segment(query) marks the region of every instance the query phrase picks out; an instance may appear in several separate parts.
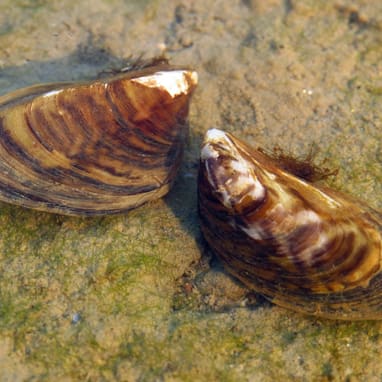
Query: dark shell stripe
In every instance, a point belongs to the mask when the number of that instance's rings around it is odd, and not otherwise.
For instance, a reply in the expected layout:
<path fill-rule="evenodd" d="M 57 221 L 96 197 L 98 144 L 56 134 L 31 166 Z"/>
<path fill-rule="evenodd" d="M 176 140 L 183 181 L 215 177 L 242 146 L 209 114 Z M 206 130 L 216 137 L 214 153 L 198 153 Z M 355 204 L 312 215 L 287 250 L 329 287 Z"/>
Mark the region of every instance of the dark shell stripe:
<path fill-rule="evenodd" d="M 144 185 L 136 186 L 129 184 L 122 186 L 116 186 L 102 182 L 93 179 L 90 173 L 84 170 L 82 174 L 74 170 L 76 169 L 55 167 L 49 168 L 43 167 L 41 163 L 35 158 L 22 149 L 17 144 L 2 127 L 0 119 L 0 145 L 4 148 L 8 155 L 13 160 L 5 170 L 6 176 L 5 181 L 9 183 L 10 177 L 11 169 L 19 169 L 20 176 L 16 172 L 13 179 L 20 184 L 26 184 L 30 187 L 33 187 L 33 184 L 29 184 L 32 175 L 34 174 L 36 183 L 36 189 L 39 189 L 41 184 L 44 184 L 44 187 L 50 187 L 48 185 L 59 186 L 56 182 L 60 182 L 71 187 L 74 185 L 76 180 L 81 181 L 89 187 L 91 185 L 102 190 L 109 190 L 115 192 L 128 193 L 132 194 L 142 192 L 143 189 L 150 190 L 156 186 Z M 57 189 L 56 197 L 63 197 Z M 73 190 L 68 188 L 67 193 Z M 3 159 L 4 165 L 6 163 Z"/>
<path fill-rule="evenodd" d="M 224 226 L 223 222 L 204 217 L 211 214 L 206 209 L 199 204 L 202 229 L 207 242 L 214 243 L 213 248 L 226 265 L 227 270 L 250 287 L 263 294 L 272 301 L 287 308 L 310 314 L 339 319 L 382 319 L 382 277 L 374 278 L 370 283 L 369 287 L 376 291 L 376 295 L 365 293 L 363 286 L 343 292 L 320 293 L 312 294 L 310 289 L 298 288 L 293 284 L 288 285 L 283 277 L 282 270 L 264 268 L 260 275 L 254 266 L 263 265 L 264 261 L 253 262 L 248 256 L 240 256 L 241 252 L 240 246 L 236 245 L 233 251 L 227 250 L 226 238 L 230 237 L 228 232 L 218 235 L 217 225 Z M 300 275 L 295 278 L 301 278 L 304 283 L 304 277 Z"/>
<path fill-rule="evenodd" d="M 268 163 L 266 158 L 230 135 L 218 131 L 205 140 L 206 149 L 202 148 L 202 156 L 199 173 L 198 198 L 200 221 L 204 236 L 210 246 L 222 260 L 228 271 L 238 278 L 250 288 L 264 295 L 277 304 L 305 313 L 340 319 L 382 319 L 382 279 L 381 268 L 382 246 L 380 213 L 335 192 L 317 188 L 275 167 L 274 162 Z M 251 184 L 244 180 L 243 175 L 250 174 L 267 189 L 266 198 L 263 192 L 255 193 Z M 262 198 L 261 203 L 257 200 L 249 201 L 257 195 Z M 234 195 L 227 195 L 228 190 L 234 190 Z M 244 166 L 250 166 L 251 171 L 243 170 Z M 235 159 L 235 163 L 231 163 L 230 157 Z M 240 156 L 246 160 L 237 161 Z M 242 186 L 234 183 L 243 182 Z M 245 207 L 240 206 L 244 201 Z M 217 177 L 214 171 L 219 172 Z"/>
<path fill-rule="evenodd" d="M 136 161 L 137 165 L 143 163 L 142 158 L 149 158 L 148 162 L 153 157 L 158 156 L 158 149 L 155 149 L 153 141 L 151 147 L 144 147 L 144 151 L 138 144 L 136 148 L 131 144 L 134 132 L 131 130 L 127 133 L 125 130 L 123 138 L 119 133 L 120 127 L 116 121 L 110 107 L 101 104 L 105 99 L 105 95 L 101 93 L 101 98 L 97 103 L 94 99 L 98 89 L 92 89 L 92 98 L 88 95 L 79 97 L 81 104 L 81 109 L 77 108 L 73 100 L 63 92 L 55 97 L 57 101 L 57 113 L 64 116 L 67 119 L 65 125 L 76 127 L 75 131 L 72 130 L 70 136 L 76 136 L 76 151 L 87 157 L 90 155 L 97 157 L 99 153 L 94 149 L 104 146 L 113 146 L 115 150 L 121 151 L 122 163 L 127 157 L 132 161 Z M 59 130 L 54 128 L 50 133 L 46 131 L 42 140 L 51 142 L 51 146 L 57 146 L 57 143 L 61 143 L 63 147 L 56 147 L 61 151 L 65 152 L 69 149 L 65 144 L 65 133 L 67 136 L 67 130 L 61 135 Z M 35 123 L 31 126 L 38 126 L 37 131 L 43 126 L 46 130 L 51 126 L 55 126 L 56 119 L 46 123 L 37 117 Z M 75 154 L 69 155 L 70 158 L 75 158 Z M 34 108 L 38 111 L 42 108 Z M 97 142 L 102 144 L 97 146 Z"/>
<path fill-rule="evenodd" d="M 0 199 L 29 207 L 61 213 L 89 215 L 93 214 L 116 213 L 132 208 L 148 200 L 162 196 L 170 187 L 180 163 L 187 128 L 186 119 L 190 97 L 196 85 L 195 74 L 182 70 L 189 86 L 173 97 L 160 87 L 137 87 L 131 74 L 118 76 L 85 84 L 66 84 L 55 87 L 51 85 L 32 88 L 29 95 L 27 89 L 16 92 L 14 98 L 7 96 L 0 108 Z M 114 103 L 114 87 L 119 89 L 118 107 Z M 145 75 L 155 75 L 156 69 L 145 71 Z M 140 119 L 135 121 L 133 115 L 140 115 Z M 166 69 L 170 75 L 173 69 Z M 136 109 L 137 104 L 141 110 Z"/>
<path fill-rule="evenodd" d="M 328 283 L 340 278 L 346 278 L 347 274 L 351 275 L 356 268 L 365 260 L 366 254 L 367 246 L 361 246 L 353 249 L 354 254 L 349 255 L 348 248 L 350 244 L 349 242 L 341 254 L 342 263 L 338 261 L 339 264 L 333 264 L 326 258 L 324 262 L 325 267 L 320 269 L 316 266 L 307 267 L 301 259 L 297 265 L 297 260 L 292 255 L 290 260 L 293 260 L 294 269 L 288 269 L 269 259 L 270 256 L 277 251 L 267 247 L 267 250 L 259 251 L 255 261 L 251 256 L 251 252 L 245 250 L 241 247 L 254 249 L 257 244 L 248 238 L 244 238 L 244 242 L 236 241 L 236 251 L 231 253 L 229 259 L 235 258 L 237 262 L 245 263 L 245 268 L 253 266 L 254 274 L 258 273 L 257 278 L 266 270 L 261 267 L 268 268 L 272 262 L 273 269 L 279 274 L 279 278 L 290 285 L 294 284 L 298 287 L 306 289 L 312 289 L 316 283 Z M 223 232 L 216 228 L 224 225 L 215 220 L 214 224 L 202 217 L 202 225 L 209 231 L 208 235 L 213 241 L 220 242 L 231 235 L 228 229 Z M 363 274 L 363 277 L 346 283 L 346 286 L 355 286 L 363 282 L 367 282 L 370 278 L 378 269 L 370 267 L 369 272 Z M 222 245 L 219 251 L 222 257 L 227 249 L 227 245 Z M 208 214 L 203 207 L 201 215 Z M 334 273 L 333 268 L 337 265 L 338 267 Z M 323 251 L 330 249 L 323 247 Z M 345 257 L 350 261 L 343 261 Z M 341 245 L 338 250 L 342 251 Z M 218 247 L 217 243 L 214 248 Z M 336 250 L 338 247 L 331 249 Z M 329 290 L 331 286 L 327 286 Z M 306 277 L 307 273 L 309 278 Z"/>
<path fill-rule="evenodd" d="M 176 124 L 177 121 L 172 114 L 179 112 L 175 108 L 173 101 L 164 102 L 163 98 L 157 100 L 157 109 L 160 107 L 165 115 L 159 115 L 158 110 L 154 109 L 150 103 L 141 105 L 137 105 L 132 102 L 128 104 L 122 101 L 131 95 L 134 102 L 135 94 L 127 91 L 130 87 L 125 86 L 121 81 L 110 84 L 107 89 L 107 98 L 112 106 L 119 121 L 123 122 L 142 144 L 146 143 L 149 147 L 153 145 L 158 148 L 171 142 L 173 135 L 178 136 L 179 132 L 170 130 L 166 128 L 166 124 Z M 142 112 L 136 108 L 139 106 L 144 109 L 150 110 L 155 116 L 152 120 L 148 119 L 142 119 Z M 145 125 L 142 130 L 142 123 Z M 161 122 L 166 120 L 166 123 Z"/>
<path fill-rule="evenodd" d="M 295 279 L 299 280 L 304 272 L 309 274 L 312 280 L 329 282 L 331 279 L 336 280 L 340 276 L 345 279 L 347 275 L 352 273 L 359 265 L 367 259 L 367 254 L 368 247 L 363 243 L 358 244 L 354 242 L 354 235 L 347 222 L 337 222 L 337 227 L 340 231 L 343 224 L 342 234 L 329 239 L 323 247 L 316 247 L 316 252 L 311 252 L 310 257 L 311 263 L 306 263 L 306 260 L 299 257 L 299 254 L 306 249 L 310 250 L 310 246 L 314 245 L 310 234 L 312 225 L 292 227 L 290 232 L 280 241 L 276 234 L 269 231 L 268 235 L 270 239 L 264 246 L 267 250 L 258 258 L 269 257 L 265 263 L 267 266 L 272 261 L 276 267 L 283 271 L 281 277 L 287 279 L 291 282 Z M 229 214 L 226 214 L 226 222 L 223 221 L 219 224 L 216 219 L 210 218 L 215 224 L 211 227 L 211 232 L 217 232 L 224 231 L 219 236 L 220 240 L 227 236 L 231 235 L 232 224 L 226 224 L 232 219 Z M 202 197 L 200 204 L 204 206 L 207 198 L 209 204 L 207 208 L 203 208 L 202 218 L 204 226 L 208 224 L 203 216 L 209 216 L 209 212 L 219 208 L 219 203 L 215 200 L 215 205 L 209 201 L 213 199 L 210 194 L 205 200 L 204 196 L 209 193 L 201 184 L 200 188 Z M 255 246 L 256 242 L 243 232 L 243 243 L 237 242 L 237 246 L 241 245 L 245 247 Z M 356 283 L 368 280 L 375 269 L 371 268 L 368 272 L 354 282 L 346 282 L 349 286 Z M 367 236 L 361 229 L 359 236 L 363 237 L 362 242 L 366 244 Z M 295 245 L 299 244 L 298 248 L 291 250 L 291 246 Z M 281 266 L 284 255 L 286 259 L 283 267 Z M 278 257 L 271 259 L 275 253 L 279 253 Z M 328 223 L 326 228 L 330 234 L 330 226 Z M 250 225 L 250 221 L 245 224 Z M 322 226 L 320 232 L 322 235 Z"/>

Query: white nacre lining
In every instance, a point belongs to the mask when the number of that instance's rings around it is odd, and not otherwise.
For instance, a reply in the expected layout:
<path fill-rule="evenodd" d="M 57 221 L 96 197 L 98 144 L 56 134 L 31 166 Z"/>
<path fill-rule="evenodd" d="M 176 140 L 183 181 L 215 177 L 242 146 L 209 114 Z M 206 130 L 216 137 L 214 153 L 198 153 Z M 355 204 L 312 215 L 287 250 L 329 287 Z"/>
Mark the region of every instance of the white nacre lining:
<path fill-rule="evenodd" d="M 176 70 L 174 71 L 159 71 L 154 73 L 150 75 L 135 78 L 130 81 L 134 82 L 139 83 L 149 87 L 156 87 L 161 88 L 165 90 L 169 93 L 172 98 L 181 94 L 187 94 L 190 88 L 190 82 L 194 85 L 196 85 L 198 81 L 198 76 L 195 71 L 181 70 Z"/>
<path fill-rule="evenodd" d="M 209 182 L 217 191 L 221 195 L 222 203 L 228 208 L 232 208 L 233 199 L 242 193 L 243 190 L 249 190 L 245 195 L 251 197 L 254 201 L 263 198 L 265 194 L 265 188 L 254 175 L 249 162 L 238 153 L 236 147 L 227 135 L 222 131 L 218 129 L 211 129 L 207 131 L 205 141 L 201 151 L 201 159 L 205 164 L 207 172 L 207 177 Z M 210 167 L 212 167 L 209 161 L 217 159 L 224 152 L 218 149 L 223 146 L 225 151 L 229 151 L 230 158 L 226 160 L 226 166 L 220 166 L 218 169 L 214 168 L 215 174 L 212 176 Z M 223 184 L 216 184 L 216 179 L 228 178 Z M 226 172 L 231 170 L 232 176 L 227 178 Z M 235 201 L 236 204 L 241 201 Z"/>

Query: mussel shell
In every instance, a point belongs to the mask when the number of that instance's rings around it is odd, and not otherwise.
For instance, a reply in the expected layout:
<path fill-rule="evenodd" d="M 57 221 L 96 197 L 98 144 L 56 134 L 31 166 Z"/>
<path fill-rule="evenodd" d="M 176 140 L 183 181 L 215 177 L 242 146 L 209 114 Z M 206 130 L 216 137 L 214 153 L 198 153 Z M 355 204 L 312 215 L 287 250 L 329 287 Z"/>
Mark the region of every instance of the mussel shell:
<path fill-rule="evenodd" d="M 304 313 L 328 318 L 349 320 L 382 319 L 382 274 L 381 270 L 382 244 L 382 214 L 368 207 L 363 203 L 324 187 L 317 187 L 281 169 L 268 157 L 228 133 L 214 129 L 207 132 L 202 148 L 198 187 L 199 210 L 202 232 L 210 247 L 223 262 L 227 270 L 253 290 L 262 294 L 274 303 Z"/>
<path fill-rule="evenodd" d="M 191 95 L 197 83 L 197 73 L 183 68 L 175 68 L 165 65 L 137 71 L 122 73 L 88 82 L 39 85 L 20 90 L 0 98 L 0 200 L 44 211 L 72 215 L 97 215 L 118 213 L 138 206 L 147 201 L 161 197 L 168 192 L 180 164 L 187 127 L 186 119 Z"/>

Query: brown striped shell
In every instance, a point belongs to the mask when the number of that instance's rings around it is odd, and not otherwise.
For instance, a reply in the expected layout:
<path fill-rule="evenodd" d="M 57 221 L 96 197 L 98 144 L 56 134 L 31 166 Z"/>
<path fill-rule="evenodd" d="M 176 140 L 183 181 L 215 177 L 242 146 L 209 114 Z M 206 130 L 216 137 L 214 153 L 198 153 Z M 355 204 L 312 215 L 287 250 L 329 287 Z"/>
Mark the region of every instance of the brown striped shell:
<path fill-rule="evenodd" d="M 161 197 L 168 192 L 180 163 L 187 127 L 186 120 L 190 98 L 197 83 L 197 73 L 186 69 L 159 66 L 137 71 L 122 73 L 105 78 L 83 83 L 65 83 L 41 85 L 20 90 L 0 98 L 0 200 L 40 210 L 71 215 L 97 215 L 118 213 L 138 206 L 147 201 Z"/>
<path fill-rule="evenodd" d="M 252 289 L 264 295 L 274 303 L 303 313 L 337 319 L 382 319 L 382 274 L 381 270 L 382 244 L 382 214 L 366 206 L 330 189 L 314 186 L 277 167 L 271 159 L 229 134 L 216 129 L 207 132 L 202 149 L 199 177 L 199 208 L 202 230 L 209 245 L 223 262 L 227 270 Z"/>

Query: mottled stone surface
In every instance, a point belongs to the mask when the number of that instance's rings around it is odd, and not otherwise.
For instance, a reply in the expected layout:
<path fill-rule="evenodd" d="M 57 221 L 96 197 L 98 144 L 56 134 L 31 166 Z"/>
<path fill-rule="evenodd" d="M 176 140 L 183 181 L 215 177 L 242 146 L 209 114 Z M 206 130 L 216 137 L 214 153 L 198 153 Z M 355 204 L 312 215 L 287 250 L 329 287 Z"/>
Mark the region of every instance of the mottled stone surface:
<path fill-rule="evenodd" d="M 269 149 L 279 146 L 296 156 L 306 156 L 313 144 L 319 148 L 316 162 L 339 170 L 338 177 L 329 180 L 330 185 L 364 199 L 372 206 L 382 208 L 381 102 L 382 98 L 382 3 L 376 0 L 340 1 L 293 0 L 247 1 L 141 1 L 103 0 L 85 1 L 3 0 L 0 5 L 0 93 L 35 83 L 91 78 L 101 71 L 121 67 L 130 56 L 167 54 L 173 64 L 186 64 L 198 70 L 200 81 L 190 111 L 190 136 L 184 161 L 175 186 L 167 197 L 120 216 L 83 219 L 59 216 L 1 204 L 0 219 L 0 381 L 40 380 L 205 381 L 359 381 L 381 381 L 382 326 L 380 322 L 336 322 L 304 317 L 247 295 L 245 288 L 230 278 L 208 251 L 199 232 L 196 205 L 196 179 L 199 145 L 203 134 L 208 128 L 217 127 L 233 132 L 250 143 Z"/>

